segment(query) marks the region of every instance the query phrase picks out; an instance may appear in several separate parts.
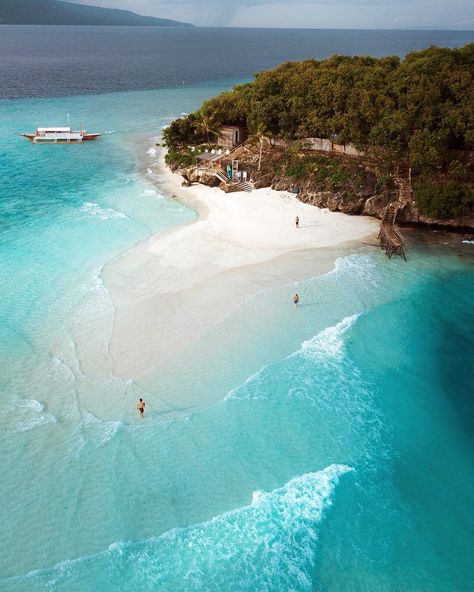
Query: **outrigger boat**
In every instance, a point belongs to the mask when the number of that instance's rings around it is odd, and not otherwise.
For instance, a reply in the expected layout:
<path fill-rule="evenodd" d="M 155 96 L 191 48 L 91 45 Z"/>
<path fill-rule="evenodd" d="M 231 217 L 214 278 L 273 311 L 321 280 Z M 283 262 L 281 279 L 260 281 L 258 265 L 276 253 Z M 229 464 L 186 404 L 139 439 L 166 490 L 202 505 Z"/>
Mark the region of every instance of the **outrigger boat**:
<path fill-rule="evenodd" d="M 22 133 L 20 135 L 30 140 L 34 143 L 54 144 L 59 143 L 81 143 L 85 141 L 89 141 L 94 140 L 102 135 L 101 133 L 89 133 L 84 130 L 77 131 L 73 131 L 71 127 L 52 127 L 48 128 L 38 128 L 34 134 Z"/>

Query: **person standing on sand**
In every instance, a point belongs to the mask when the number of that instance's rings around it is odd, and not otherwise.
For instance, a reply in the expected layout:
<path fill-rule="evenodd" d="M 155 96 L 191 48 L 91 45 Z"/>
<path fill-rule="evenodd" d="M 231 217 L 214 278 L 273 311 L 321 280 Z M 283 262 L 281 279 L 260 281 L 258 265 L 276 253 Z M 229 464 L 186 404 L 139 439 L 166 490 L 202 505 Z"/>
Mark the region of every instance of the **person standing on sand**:
<path fill-rule="evenodd" d="M 299 218 L 297 215 L 295 219 L 295 224 L 296 228 L 299 228 Z"/>
<path fill-rule="evenodd" d="M 296 293 L 293 298 L 294 305 L 296 308 L 299 302 L 299 297 L 298 293 Z"/>
<path fill-rule="evenodd" d="M 144 417 L 145 405 L 146 405 L 145 400 L 144 402 L 142 398 L 140 398 L 136 405 L 136 407 L 139 417 L 143 418 Z"/>

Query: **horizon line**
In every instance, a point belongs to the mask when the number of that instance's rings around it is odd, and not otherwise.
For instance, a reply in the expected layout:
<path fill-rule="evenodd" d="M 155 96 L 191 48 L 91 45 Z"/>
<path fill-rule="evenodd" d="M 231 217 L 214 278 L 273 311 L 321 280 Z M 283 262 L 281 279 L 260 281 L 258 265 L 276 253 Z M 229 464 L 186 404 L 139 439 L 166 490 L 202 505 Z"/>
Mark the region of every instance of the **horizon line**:
<path fill-rule="evenodd" d="M 239 29 L 288 30 L 315 31 L 332 30 L 337 31 L 341 30 L 352 31 L 417 31 L 456 32 L 470 32 L 474 33 L 474 27 L 469 29 L 457 28 L 451 28 L 438 26 L 420 27 L 326 27 L 296 27 L 274 26 L 270 27 L 249 25 L 245 26 L 215 25 L 195 25 L 191 23 L 185 23 L 188 27 L 183 26 L 165 25 L 87 25 L 81 24 L 25 23 L 4 23 L 0 22 L 0 26 L 11 27 L 77 27 L 100 28 L 133 28 L 174 29 L 187 29 L 191 28 L 208 29 L 224 28 L 227 29 Z"/>

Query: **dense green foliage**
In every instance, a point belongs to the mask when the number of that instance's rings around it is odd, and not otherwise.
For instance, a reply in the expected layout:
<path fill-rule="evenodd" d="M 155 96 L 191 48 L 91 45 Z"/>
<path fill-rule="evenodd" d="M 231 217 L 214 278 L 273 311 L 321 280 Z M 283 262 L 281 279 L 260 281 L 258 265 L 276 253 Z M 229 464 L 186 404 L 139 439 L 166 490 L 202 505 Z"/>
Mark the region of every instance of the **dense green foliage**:
<path fill-rule="evenodd" d="M 415 198 L 422 213 L 435 218 L 452 218 L 471 215 L 474 210 L 473 196 L 474 104 L 474 43 L 458 49 L 432 48 L 408 54 L 404 60 L 394 57 L 381 58 L 337 56 L 321 61 L 312 60 L 284 64 L 273 70 L 257 74 L 253 82 L 239 86 L 204 103 L 198 111 L 175 121 L 164 132 L 165 142 L 170 150 L 170 160 L 177 163 L 190 146 L 214 143 L 220 124 L 242 125 L 255 140 L 263 135 L 292 141 L 310 137 L 328 138 L 339 143 L 351 143 L 367 152 L 366 162 L 376 163 L 377 177 L 375 191 L 385 190 L 393 184 L 390 177 L 398 163 L 411 166 L 414 179 Z M 297 141 L 294 149 L 287 150 L 281 161 L 273 164 L 274 172 L 297 180 L 311 178 L 321 187 L 329 189 L 368 187 L 368 176 L 359 179 L 357 173 L 344 165 L 339 158 L 318 159 L 299 150 Z"/>
<path fill-rule="evenodd" d="M 292 178 L 296 181 L 310 179 L 322 190 L 334 190 L 357 188 L 371 186 L 375 188 L 376 178 L 373 174 L 368 174 L 366 170 L 361 170 L 353 160 L 337 158 L 326 156 L 299 152 L 297 145 L 283 152 L 282 157 L 270 163 L 276 174 Z"/>
<path fill-rule="evenodd" d="M 166 164 L 171 165 L 175 168 L 180 167 L 187 167 L 195 164 L 195 154 L 190 149 L 182 150 L 169 149 L 165 156 L 165 160 Z"/>
<path fill-rule="evenodd" d="M 165 131 L 165 142 L 172 148 L 202 142 L 223 123 L 245 126 L 252 135 L 263 129 L 266 134 L 287 139 L 310 137 L 336 138 L 342 142 L 350 142 L 388 160 L 408 159 L 415 169 L 439 167 L 445 162 L 447 149 L 474 149 L 474 43 L 459 49 L 432 48 L 408 54 L 403 61 L 396 57 L 380 58 L 337 56 L 321 61 L 312 60 L 284 64 L 273 70 L 257 74 L 254 81 L 240 86 L 206 102 L 198 112 L 177 120 Z"/>
<path fill-rule="evenodd" d="M 462 219 L 468 216 L 472 216 L 474 211 L 474 192 L 472 184 L 449 180 L 443 183 L 426 180 L 416 181 L 415 188 L 417 205 L 422 213 L 434 219 Z"/>

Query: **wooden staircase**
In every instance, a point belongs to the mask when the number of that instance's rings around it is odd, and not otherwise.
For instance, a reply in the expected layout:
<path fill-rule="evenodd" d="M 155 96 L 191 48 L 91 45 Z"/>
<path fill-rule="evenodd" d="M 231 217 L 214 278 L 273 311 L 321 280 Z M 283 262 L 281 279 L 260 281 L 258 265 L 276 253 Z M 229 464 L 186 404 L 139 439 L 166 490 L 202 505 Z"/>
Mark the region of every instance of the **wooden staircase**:
<path fill-rule="evenodd" d="M 198 174 L 205 174 L 212 175 L 222 182 L 227 183 L 231 182 L 230 181 L 229 177 L 226 175 L 224 171 L 212 168 L 199 167 L 195 167 L 197 168 L 195 169 Z"/>
<path fill-rule="evenodd" d="M 398 185 L 399 189 L 398 203 L 399 207 L 403 207 L 405 205 L 409 203 L 413 200 L 413 193 L 411 177 L 411 169 L 407 164 L 397 165 L 394 181 Z"/>
<path fill-rule="evenodd" d="M 389 259 L 395 254 L 406 260 L 406 256 L 404 250 L 405 240 L 400 230 L 396 225 L 395 222 L 398 209 L 396 202 L 393 202 L 388 205 L 384 213 L 381 223 L 378 238 L 380 242 L 381 249 L 384 250 Z"/>
<path fill-rule="evenodd" d="M 244 191 L 249 192 L 253 191 L 254 187 L 252 183 L 248 182 L 237 182 L 232 184 L 233 187 L 237 188 L 238 191 Z"/>
<path fill-rule="evenodd" d="M 226 173 L 225 173 L 222 171 L 215 170 L 214 173 L 217 178 L 223 182 L 227 184 L 231 181 L 230 180 Z"/>
<path fill-rule="evenodd" d="M 394 180 L 399 188 L 398 200 L 389 204 L 385 209 L 382 218 L 378 238 L 382 249 L 390 259 L 395 253 L 406 261 L 406 257 L 404 249 L 405 240 L 399 228 L 396 224 L 396 218 L 399 209 L 412 202 L 413 194 L 411 179 L 411 170 L 407 164 L 397 165 Z"/>
<path fill-rule="evenodd" d="M 196 167 L 195 171 L 199 174 L 205 174 L 212 175 L 227 186 L 235 189 L 238 191 L 244 191 L 249 192 L 253 191 L 254 187 L 253 183 L 247 181 L 237 182 L 233 182 L 227 175 L 223 170 L 211 168 L 200 167 Z"/>
<path fill-rule="evenodd" d="M 391 202 L 386 208 L 383 215 L 382 220 L 383 224 L 393 225 L 396 223 L 395 222 L 398 210 L 397 202 Z"/>

